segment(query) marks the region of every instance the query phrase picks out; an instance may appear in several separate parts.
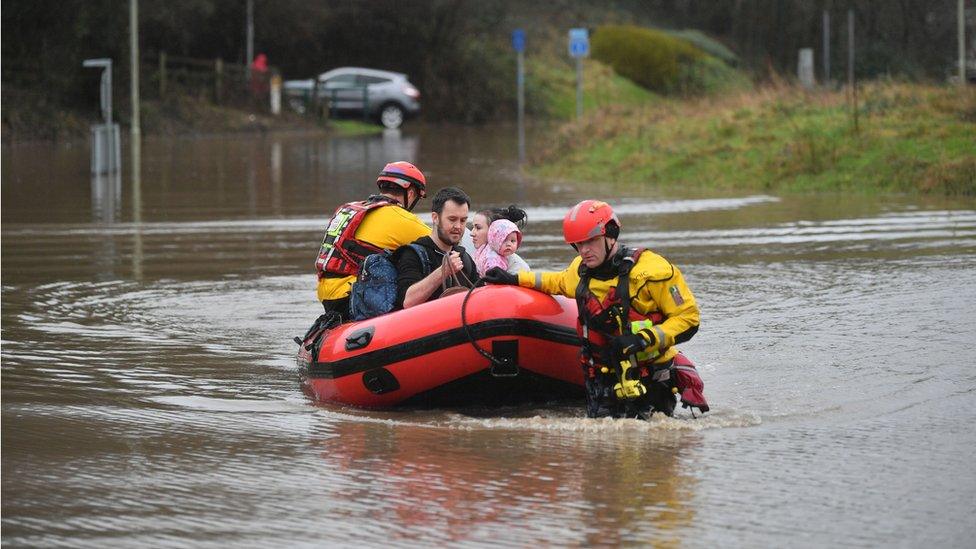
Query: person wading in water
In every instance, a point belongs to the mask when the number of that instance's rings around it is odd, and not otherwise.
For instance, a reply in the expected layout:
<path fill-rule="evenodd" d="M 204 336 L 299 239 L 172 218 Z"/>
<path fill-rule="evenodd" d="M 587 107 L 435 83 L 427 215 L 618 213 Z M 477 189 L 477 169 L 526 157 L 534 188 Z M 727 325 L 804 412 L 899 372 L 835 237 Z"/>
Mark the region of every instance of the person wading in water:
<path fill-rule="evenodd" d="M 578 330 L 581 340 L 581 358 L 586 388 L 588 417 L 648 417 L 655 411 L 672 416 L 676 403 L 675 394 L 680 392 L 682 404 L 705 411 L 709 409 L 702 393 L 703 384 L 691 362 L 674 347 L 690 339 L 699 330 L 699 308 L 679 269 L 662 256 L 643 248 L 628 248 L 619 243 L 620 223 L 609 203 L 584 199 L 566 214 L 563 224 L 564 238 L 579 254 L 564 271 L 556 272 L 521 271 L 516 276 L 496 267 L 488 270 L 483 278 L 487 283 L 516 285 L 575 298 L 578 306 Z"/>

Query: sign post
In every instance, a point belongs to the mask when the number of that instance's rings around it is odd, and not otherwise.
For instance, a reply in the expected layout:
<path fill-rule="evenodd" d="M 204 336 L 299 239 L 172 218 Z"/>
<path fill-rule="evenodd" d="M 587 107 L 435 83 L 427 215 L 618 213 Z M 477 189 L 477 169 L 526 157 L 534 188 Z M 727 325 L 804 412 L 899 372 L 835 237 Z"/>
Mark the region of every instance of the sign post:
<path fill-rule="evenodd" d="M 830 83 L 830 15 L 828 10 L 824 8 L 822 18 L 823 21 L 822 26 L 823 37 L 822 35 L 823 59 L 823 84 L 828 87 Z"/>
<path fill-rule="evenodd" d="M 91 126 L 92 143 L 91 158 L 91 168 L 93 174 L 109 173 L 118 172 L 120 168 L 120 140 L 118 124 L 113 122 L 112 109 L 112 58 L 97 58 L 83 60 L 83 67 L 101 69 L 100 90 L 100 109 L 105 123 Z"/>
<path fill-rule="evenodd" d="M 848 12 L 848 86 L 852 101 L 852 111 L 854 124 L 855 134 L 859 133 L 858 116 L 858 110 L 857 87 L 855 72 L 855 15 L 852 7 Z"/>
<path fill-rule="evenodd" d="M 583 69 L 582 58 L 589 55 L 589 49 L 588 30 L 585 28 L 574 28 L 569 30 L 569 42 L 568 44 L 569 54 L 576 59 L 577 79 L 577 119 L 582 118 L 583 106 Z"/>
<path fill-rule="evenodd" d="M 965 46 L 966 42 L 965 35 L 966 28 L 964 0 L 958 0 L 957 29 L 957 35 L 959 63 L 959 78 L 961 87 L 965 87 L 967 83 L 966 64 L 966 51 Z"/>
<path fill-rule="evenodd" d="M 525 162 L 525 139 L 524 116 L 524 62 L 525 34 L 523 29 L 517 29 L 512 32 L 512 45 L 517 54 L 517 116 L 518 138 L 518 156 L 520 165 Z"/>

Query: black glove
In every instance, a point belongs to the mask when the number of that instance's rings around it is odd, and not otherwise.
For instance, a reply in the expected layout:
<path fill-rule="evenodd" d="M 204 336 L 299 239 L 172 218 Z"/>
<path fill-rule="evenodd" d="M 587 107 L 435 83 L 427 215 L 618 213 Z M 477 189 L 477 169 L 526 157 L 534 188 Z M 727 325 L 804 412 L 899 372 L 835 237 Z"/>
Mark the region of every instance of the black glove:
<path fill-rule="evenodd" d="M 495 284 L 518 285 L 518 276 L 509 273 L 499 267 L 493 267 L 488 270 L 482 278 L 483 281 L 490 284 Z"/>
<path fill-rule="evenodd" d="M 647 330 L 641 330 L 635 334 L 626 334 L 616 337 L 611 340 L 611 345 L 622 359 L 636 353 L 642 351 L 651 345 L 655 339 L 653 333 Z"/>

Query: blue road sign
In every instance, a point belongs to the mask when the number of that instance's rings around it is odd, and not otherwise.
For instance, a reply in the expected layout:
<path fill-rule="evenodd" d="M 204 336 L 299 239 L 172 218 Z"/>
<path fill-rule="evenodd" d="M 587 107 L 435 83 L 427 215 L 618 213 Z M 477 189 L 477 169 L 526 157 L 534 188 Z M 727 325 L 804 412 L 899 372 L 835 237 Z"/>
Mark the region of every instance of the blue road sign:
<path fill-rule="evenodd" d="M 513 49 L 517 52 L 523 52 L 525 48 L 525 34 L 523 29 L 517 29 L 512 32 L 512 45 Z"/>
<path fill-rule="evenodd" d="M 569 55 L 573 57 L 588 57 L 589 51 L 588 30 L 585 28 L 574 28 L 569 30 Z"/>

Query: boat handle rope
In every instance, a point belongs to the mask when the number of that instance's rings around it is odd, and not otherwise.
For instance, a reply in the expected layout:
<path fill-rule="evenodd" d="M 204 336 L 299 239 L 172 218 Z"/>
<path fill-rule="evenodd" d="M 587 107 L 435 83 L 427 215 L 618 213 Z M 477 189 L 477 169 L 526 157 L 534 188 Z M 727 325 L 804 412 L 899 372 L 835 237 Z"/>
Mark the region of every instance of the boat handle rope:
<path fill-rule="evenodd" d="M 491 362 L 493 366 L 491 369 L 494 373 L 494 366 L 506 367 L 510 366 L 509 361 L 505 359 L 500 359 L 489 352 L 480 346 L 474 337 L 466 320 L 466 307 L 469 299 L 473 292 L 479 285 L 484 283 L 480 280 L 467 291 L 462 303 L 461 310 L 461 316 L 462 326 L 467 337 L 472 346 L 483 356 Z"/>
<path fill-rule="evenodd" d="M 464 278 L 465 285 L 469 288 L 462 302 L 461 311 L 461 321 L 464 332 L 472 346 L 484 357 L 492 363 L 492 371 L 494 371 L 494 366 L 499 366 L 506 367 L 510 365 L 508 360 L 498 358 L 480 346 L 474 337 L 468 324 L 466 318 L 466 306 L 473 292 L 479 285 L 484 285 L 483 281 L 479 279 L 476 283 L 472 283 L 463 270 L 453 275 L 460 286 L 461 282 L 457 275 Z M 443 256 L 441 267 L 446 269 L 448 261 L 448 253 Z"/>

